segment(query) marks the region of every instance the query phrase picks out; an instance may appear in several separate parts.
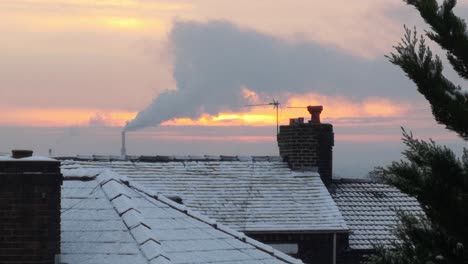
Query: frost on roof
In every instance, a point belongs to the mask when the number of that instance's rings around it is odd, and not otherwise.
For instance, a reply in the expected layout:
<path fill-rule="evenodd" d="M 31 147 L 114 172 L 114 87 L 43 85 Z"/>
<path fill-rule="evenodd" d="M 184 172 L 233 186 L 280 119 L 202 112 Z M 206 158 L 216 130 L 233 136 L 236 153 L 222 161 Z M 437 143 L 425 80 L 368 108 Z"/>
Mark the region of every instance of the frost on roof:
<path fill-rule="evenodd" d="M 130 181 L 167 196 L 181 196 L 185 206 L 241 232 L 269 232 L 273 231 L 290 232 L 320 232 L 324 231 L 347 232 L 349 229 L 341 213 L 322 182 L 318 173 L 314 172 L 298 172 L 290 170 L 285 162 L 265 158 L 261 160 L 239 161 L 211 161 L 158 162 L 104 161 L 68 161 L 64 164 L 78 164 L 87 168 L 106 167 L 128 177 Z"/>
<path fill-rule="evenodd" d="M 96 178 L 103 170 L 104 169 L 96 168 L 71 168 L 67 169 L 63 167 L 62 166 L 61 171 L 61 172 L 65 180 L 70 180 L 74 179 L 79 180 L 91 180 Z"/>
<path fill-rule="evenodd" d="M 137 156 L 129 155 L 124 156 L 110 155 L 78 155 L 76 156 L 72 156 L 56 157 L 57 159 L 64 160 L 87 161 L 121 161 L 144 162 L 169 162 L 174 161 L 178 162 L 191 161 L 237 161 L 248 162 L 255 161 L 253 162 L 270 161 L 282 161 L 282 158 L 279 156 L 237 156 L 215 155 L 205 155 L 201 156 L 185 155 L 168 155 L 170 156 L 162 155 L 141 155 Z"/>
<path fill-rule="evenodd" d="M 364 250 L 371 249 L 376 245 L 390 246 L 396 239 L 392 232 L 397 224 L 397 211 L 400 210 L 404 212 L 419 215 L 423 215 L 423 211 L 416 199 L 405 194 L 396 188 L 386 184 L 360 180 L 348 180 L 344 181 L 334 181 L 332 196 L 339 208 L 352 232 L 349 238 L 349 244 L 352 249 Z"/>
<path fill-rule="evenodd" d="M 65 180 L 63 184 L 62 199 L 62 261 L 69 263 L 118 263 L 151 263 L 155 264 L 210 263 L 303 263 L 258 242 L 248 239 L 242 234 L 221 225 L 157 193 L 137 184 L 133 184 L 123 176 L 109 170 L 105 170 L 92 180 L 87 181 Z M 68 175 L 74 174 L 66 171 L 66 167 L 61 170 Z M 77 171 L 77 167 L 69 166 L 70 170 Z"/>
<path fill-rule="evenodd" d="M 19 161 L 17 162 L 26 161 L 57 161 L 57 160 L 52 158 L 40 156 L 35 156 L 20 158 L 19 159 L 13 158 L 10 156 L 0 156 L 0 161 Z"/>

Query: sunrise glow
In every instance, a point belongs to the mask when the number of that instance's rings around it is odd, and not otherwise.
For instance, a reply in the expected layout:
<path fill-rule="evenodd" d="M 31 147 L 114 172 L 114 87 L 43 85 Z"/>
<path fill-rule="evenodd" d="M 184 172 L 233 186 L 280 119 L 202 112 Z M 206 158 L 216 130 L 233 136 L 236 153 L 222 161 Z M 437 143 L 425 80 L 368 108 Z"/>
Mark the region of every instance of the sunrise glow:
<path fill-rule="evenodd" d="M 383 98 L 368 98 L 360 102 L 355 102 L 343 97 L 324 96 L 317 94 L 308 94 L 304 95 L 298 95 L 290 97 L 280 108 L 279 121 L 280 124 L 288 124 L 290 118 L 301 117 L 310 118 L 306 108 L 309 105 L 324 105 L 324 110 L 322 114 L 322 119 L 359 118 L 384 117 L 399 117 L 406 113 L 409 109 L 409 105 Z M 195 119 L 187 118 L 178 118 L 163 122 L 161 125 L 166 126 L 240 126 L 244 125 L 255 126 L 259 126 L 276 125 L 276 114 L 275 109 L 271 106 L 260 106 L 256 107 L 246 107 L 244 111 L 236 112 L 223 112 L 216 115 L 203 114 L 200 118 Z M 248 95 L 253 98 L 258 98 L 252 91 L 248 91 Z M 286 108 L 289 106 L 303 108 Z"/>
<path fill-rule="evenodd" d="M 105 18 L 103 22 L 108 25 L 113 27 L 126 28 L 130 29 L 143 27 L 145 24 L 143 20 L 135 18 L 121 17 L 111 17 L 109 18 Z"/>
<path fill-rule="evenodd" d="M 121 111 L 118 110 L 114 111 L 94 109 L 40 109 L 24 108 L 22 109 L 3 109 L 0 118 L 0 124 L 7 126 L 22 126 L 45 127 L 81 126 L 115 126 L 122 127 L 126 121 L 133 118 L 136 114 L 135 112 Z"/>

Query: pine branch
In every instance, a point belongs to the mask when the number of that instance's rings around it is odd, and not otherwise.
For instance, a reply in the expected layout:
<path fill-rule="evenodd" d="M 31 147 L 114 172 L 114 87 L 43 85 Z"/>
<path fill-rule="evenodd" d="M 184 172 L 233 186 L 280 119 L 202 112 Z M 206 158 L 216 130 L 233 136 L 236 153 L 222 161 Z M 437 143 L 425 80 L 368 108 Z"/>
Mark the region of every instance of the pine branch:
<path fill-rule="evenodd" d="M 414 217 L 410 215 L 399 215 L 401 223 L 397 229 L 395 234 L 398 239 L 391 250 L 381 248 L 370 258 L 369 263 L 409 263 L 413 264 L 440 263 L 468 263 L 468 252 L 464 248 L 468 243 L 468 186 L 468 149 L 459 160 L 452 151 L 444 146 L 439 146 L 433 140 L 427 141 L 415 139 L 412 134 L 403 129 L 403 141 L 407 148 L 404 152 L 405 160 L 394 162 L 390 166 L 383 168 L 378 168 L 377 171 L 386 182 L 399 188 L 404 192 L 415 197 L 420 202 L 427 217 Z"/>
<path fill-rule="evenodd" d="M 433 57 L 432 52 L 426 45 L 422 36 L 418 40 L 416 30 L 412 31 L 405 26 L 405 34 L 401 41 L 395 48 L 395 52 L 387 56 L 392 63 L 401 67 L 408 77 L 416 83 L 418 90 L 428 100 L 431 105 L 433 115 L 438 123 L 446 125 L 447 128 L 457 133 L 466 140 L 468 140 L 468 93 L 463 91 L 460 87 L 455 85 L 442 74 L 443 66 L 438 56 Z"/>
<path fill-rule="evenodd" d="M 427 32 L 427 36 L 438 44 L 447 51 L 447 58 L 459 75 L 463 78 L 468 79 L 468 38 L 466 24 L 464 20 L 458 17 L 453 13 L 453 9 L 456 5 L 456 0 L 445 0 L 440 7 L 436 0 L 404 0 L 407 4 L 412 5 L 419 11 L 423 19 L 431 26 L 432 32 Z"/>

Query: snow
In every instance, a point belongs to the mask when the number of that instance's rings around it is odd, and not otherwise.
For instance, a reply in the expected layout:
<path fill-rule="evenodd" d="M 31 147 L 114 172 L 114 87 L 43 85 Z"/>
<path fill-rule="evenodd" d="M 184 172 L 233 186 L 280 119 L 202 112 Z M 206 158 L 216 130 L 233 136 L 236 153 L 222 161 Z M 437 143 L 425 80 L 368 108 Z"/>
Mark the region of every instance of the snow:
<path fill-rule="evenodd" d="M 131 195 L 127 189 L 120 183 L 116 181 L 109 181 L 102 185 L 103 190 L 104 190 L 108 197 L 111 201 L 116 198 L 122 195 L 127 196 L 125 197 L 129 198 L 132 196 Z"/>
<path fill-rule="evenodd" d="M 376 243 L 386 246 L 390 246 L 396 239 L 392 231 L 394 226 L 398 224 L 397 210 L 401 210 L 404 212 L 418 215 L 423 213 L 416 199 L 408 196 L 396 188 L 382 183 L 347 180 L 334 181 L 335 191 L 332 195 L 336 203 L 341 210 L 344 217 L 352 232 L 349 238 L 349 244 L 352 249 L 372 249 Z"/>
<path fill-rule="evenodd" d="M 123 213 L 122 218 L 129 229 L 132 229 L 140 225 L 145 225 L 142 216 L 140 212 L 133 210 L 129 210 L 131 211 L 127 211 L 124 215 Z"/>
<path fill-rule="evenodd" d="M 52 158 L 41 156 L 30 156 L 32 157 L 27 157 L 19 159 L 19 160 L 24 161 L 59 161 L 57 160 Z"/>
<path fill-rule="evenodd" d="M 0 156 L 0 161 L 16 161 L 20 162 L 23 161 L 45 161 L 43 162 L 52 161 L 59 161 L 57 160 L 52 158 L 40 156 L 34 156 L 17 159 L 13 158 L 10 156 Z"/>
<path fill-rule="evenodd" d="M 103 185 L 109 181 L 111 180 L 115 180 L 120 181 L 126 183 L 129 181 L 127 177 L 123 175 L 117 173 L 109 169 L 105 169 L 99 174 L 98 181 L 100 181 L 101 185 Z"/>
<path fill-rule="evenodd" d="M 304 172 L 291 170 L 286 163 L 272 157 L 254 157 L 250 159 L 238 156 L 236 161 L 222 161 L 218 156 L 218 160 L 196 161 L 144 162 L 118 162 L 76 161 L 74 163 L 89 167 L 106 167 L 127 176 L 132 187 L 188 214 L 193 210 L 208 218 L 226 225 L 235 230 L 243 232 L 280 231 L 311 231 L 322 230 L 345 231 L 349 230 L 344 219 L 320 178 L 317 172 L 310 171 Z M 182 198 L 184 206 L 175 203 L 167 196 L 178 196 Z"/>
<path fill-rule="evenodd" d="M 62 258 L 70 263 L 81 263 L 85 264 L 98 263 L 106 264 L 115 263 L 125 263 L 180 264 L 186 262 L 209 262 L 214 264 L 230 262 L 258 264 L 265 263 L 303 263 L 249 238 L 242 234 L 216 222 L 161 195 L 152 190 L 147 190 L 151 197 L 137 188 L 146 189 L 136 184 L 136 189 L 128 178 L 108 169 L 86 168 L 68 163 L 62 169 L 63 175 L 94 175 L 94 179 L 87 181 L 65 180 L 62 195 Z"/>
<path fill-rule="evenodd" d="M 61 170 L 63 176 L 66 178 L 91 178 L 95 178 L 105 169 L 97 168 L 83 168 L 67 169 L 63 169 L 63 166 Z"/>
<path fill-rule="evenodd" d="M 162 255 L 163 251 L 162 253 L 161 245 L 152 240 L 149 240 L 140 246 L 144 254 L 148 260 L 151 260 Z"/>
<path fill-rule="evenodd" d="M 131 198 L 124 196 L 119 196 L 113 200 L 112 201 L 114 207 L 120 215 L 122 215 L 128 211 L 134 209 L 132 210 L 136 210 L 134 207 L 133 203 L 129 200 L 131 200 Z"/>

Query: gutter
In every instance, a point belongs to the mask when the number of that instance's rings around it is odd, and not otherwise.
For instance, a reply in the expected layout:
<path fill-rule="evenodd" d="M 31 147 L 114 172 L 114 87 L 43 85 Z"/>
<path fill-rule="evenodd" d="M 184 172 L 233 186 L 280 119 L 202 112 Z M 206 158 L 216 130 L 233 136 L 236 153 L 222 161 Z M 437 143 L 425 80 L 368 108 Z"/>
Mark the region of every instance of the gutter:
<path fill-rule="evenodd" d="M 267 235 L 284 234 L 293 234 L 291 235 L 299 234 L 303 235 L 304 234 L 335 234 L 333 235 L 340 234 L 349 234 L 353 232 L 349 229 L 344 229 L 346 230 L 303 230 L 305 231 L 299 230 L 283 230 L 279 231 L 277 230 L 273 230 L 255 231 L 241 230 L 238 232 L 242 232 L 246 234 L 258 235 L 269 234 Z"/>

